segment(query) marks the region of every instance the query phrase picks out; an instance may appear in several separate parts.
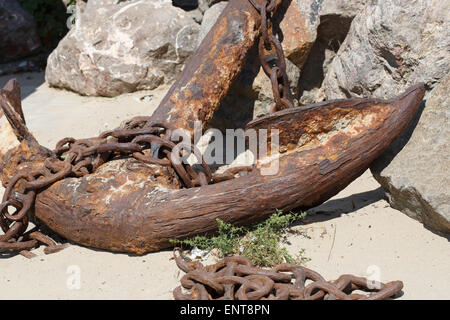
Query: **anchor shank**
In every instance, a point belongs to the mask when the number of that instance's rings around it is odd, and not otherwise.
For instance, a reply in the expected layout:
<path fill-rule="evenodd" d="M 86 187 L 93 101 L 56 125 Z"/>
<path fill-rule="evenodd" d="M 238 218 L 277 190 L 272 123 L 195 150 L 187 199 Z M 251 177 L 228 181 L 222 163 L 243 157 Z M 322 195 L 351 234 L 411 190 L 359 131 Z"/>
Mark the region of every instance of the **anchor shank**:
<path fill-rule="evenodd" d="M 210 119 L 229 89 L 233 81 L 241 71 L 244 65 L 246 56 L 260 35 L 260 16 L 258 11 L 253 7 L 249 1 L 231 0 L 225 8 L 213 27 L 203 40 L 197 50 L 187 63 L 183 71 L 177 80 L 172 86 L 152 116 L 150 122 L 168 121 L 178 128 L 183 128 L 192 132 L 196 120 L 202 121 L 202 127 Z M 278 7 L 281 1 L 277 1 Z M 258 4 L 262 1 L 258 0 Z"/>

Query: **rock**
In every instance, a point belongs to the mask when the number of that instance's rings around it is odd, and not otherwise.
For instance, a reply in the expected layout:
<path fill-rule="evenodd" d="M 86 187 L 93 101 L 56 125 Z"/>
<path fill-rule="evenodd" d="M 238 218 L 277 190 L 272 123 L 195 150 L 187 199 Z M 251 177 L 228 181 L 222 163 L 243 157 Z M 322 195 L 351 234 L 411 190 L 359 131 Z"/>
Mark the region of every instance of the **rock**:
<path fill-rule="evenodd" d="M 204 14 L 202 19 L 201 26 L 198 39 L 198 44 L 200 44 L 208 32 L 209 32 L 216 22 L 219 16 L 228 3 L 224 1 L 222 1 L 211 6 L 211 8 L 207 9 Z"/>
<path fill-rule="evenodd" d="M 425 82 L 428 92 L 425 98 L 426 106 L 420 119 L 411 124 L 410 128 L 371 166 L 374 176 L 386 190 L 392 206 L 421 221 L 435 230 L 449 232 L 448 176 L 448 129 L 448 101 L 443 98 L 448 92 L 448 79 L 438 88 L 430 92 L 450 71 L 450 5 L 449 1 L 427 0 L 408 1 L 404 0 L 376 0 L 370 2 L 353 20 L 349 33 L 329 67 L 320 91 L 323 99 L 345 98 L 350 96 L 390 98 L 396 96 L 408 86 L 421 82 Z"/>
<path fill-rule="evenodd" d="M 314 103 L 323 100 L 320 89 L 326 73 L 327 74 L 329 66 L 347 36 L 352 21 L 356 15 L 365 5 L 369 1 L 365 0 L 336 1 L 326 0 L 320 3 L 319 14 L 320 12 L 320 23 L 317 29 L 317 36 L 314 43 L 307 60 L 303 68 L 298 87 L 298 97 L 300 105 L 305 105 Z"/>
<path fill-rule="evenodd" d="M 199 9 L 198 8 L 190 11 L 188 11 L 189 16 L 191 16 L 191 17 L 196 23 L 201 24 L 203 19 L 203 12 Z"/>
<path fill-rule="evenodd" d="M 368 0 L 323 0 L 320 6 L 320 18 L 332 15 L 336 15 L 342 17 L 354 18 L 365 6 L 365 5 L 371 1 Z"/>
<path fill-rule="evenodd" d="M 435 0 L 419 0 L 413 1 L 401 0 L 371 1 L 355 18 L 347 37 L 339 50 L 338 54 L 331 64 L 323 82 L 322 89 L 325 99 L 343 98 L 353 96 L 393 97 L 410 85 L 420 82 L 425 82 L 429 90 L 450 71 L 450 2 Z"/>
<path fill-rule="evenodd" d="M 438 231 L 450 233 L 450 178 L 449 174 L 450 154 L 450 98 L 449 94 L 450 82 L 450 72 L 428 95 L 424 109 L 410 138 L 398 154 L 390 152 L 375 161 L 371 168 L 375 178 L 387 192 L 391 206 L 405 213 L 411 217 Z"/>
<path fill-rule="evenodd" d="M 302 68 L 309 54 L 311 48 L 316 38 L 318 21 L 315 17 L 315 11 L 314 7 L 305 8 L 303 5 L 312 1 L 292 1 L 291 3 L 287 2 L 284 2 L 277 15 L 275 20 L 280 29 L 283 36 L 282 45 L 287 59 L 288 59 L 299 68 Z"/>
<path fill-rule="evenodd" d="M 203 13 L 215 4 L 221 2 L 226 1 L 228 0 L 198 0 L 198 7 Z"/>
<path fill-rule="evenodd" d="M 0 0 L 0 62 L 7 62 L 31 55 L 40 49 L 41 44 L 33 17 L 21 7 L 19 3 L 15 0 Z"/>
<path fill-rule="evenodd" d="M 196 49 L 200 26 L 182 9 L 173 7 L 169 0 L 155 2 L 134 0 L 122 2 L 115 0 L 104 0 L 102 1 L 88 1 L 84 9 L 77 16 L 76 24 L 49 57 L 46 72 L 46 81 L 52 86 L 68 89 L 84 95 L 113 96 L 138 90 L 153 89 L 164 83 L 172 81 L 179 73 L 185 61 Z"/>
<path fill-rule="evenodd" d="M 270 107 L 274 104 L 271 81 L 270 80 L 261 68 L 258 73 L 252 85 L 252 89 L 258 96 L 253 109 L 253 119 L 263 116 L 269 113 Z M 286 61 L 287 76 L 289 80 L 290 89 L 294 96 L 296 95 L 297 85 L 300 77 L 301 69 L 288 59 Z"/>

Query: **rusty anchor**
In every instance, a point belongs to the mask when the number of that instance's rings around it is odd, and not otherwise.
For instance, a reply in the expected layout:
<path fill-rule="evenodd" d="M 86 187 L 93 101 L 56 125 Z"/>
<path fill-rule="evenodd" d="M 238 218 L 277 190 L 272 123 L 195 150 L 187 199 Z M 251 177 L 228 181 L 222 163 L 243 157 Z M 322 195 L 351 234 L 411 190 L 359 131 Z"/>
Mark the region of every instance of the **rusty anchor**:
<path fill-rule="evenodd" d="M 20 90 L 17 83 L 11 80 L 0 94 L 0 134 L 11 143 L 1 149 L 0 178 L 6 190 L 0 209 L 0 226 L 4 232 L 0 237 L 0 250 L 26 250 L 34 247 L 43 236 L 25 233 L 30 218 L 35 218 L 66 239 L 86 246 L 113 251 L 141 254 L 170 247 L 170 239 L 181 239 L 198 234 L 215 231 L 217 217 L 229 223 L 246 224 L 262 220 L 278 209 L 285 210 L 317 206 L 339 192 L 365 171 L 368 167 L 406 128 L 418 110 L 425 91 L 423 84 L 416 85 L 392 100 L 360 99 L 334 100 L 303 107 L 290 107 L 288 95 L 279 84 L 284 81 L 282 70 L 272 68 L 272 83 L 276 83 L 274 94 L 281 102 L 273 113 L 248 123 L 247 129 L 279 130 L 279 151 L 260 159 L 244 176 L 230 170 L 225 177 L 214 173 L 199 159 L 204 168 L 198 172 L 188 165 L 176 165 L 171 156 L 179 141 L 171 141 L 171 131 L 177 127 L 193 133 L 195 121 L 201 121 L 203 131 L 236 77 L 242 69 L 246 55 L 255 43 L 265 24 L 261 10 L 275 11 L 280 1 L 235 1 L 230 2 L 152 116 L 133 119 L 120 128 L 91 139 L 76 140 L 71 138 L 63 139 L 54 151 L 41 147 L 26 126 L 20 102 Z M 275 161 L 279 163 L 278 173 L 264 176 L 261 171 Z M 266 34 L 266 39 L 276 47 L 275 40 Z M 266 49 L 260 44 L 263 57 Z"/>

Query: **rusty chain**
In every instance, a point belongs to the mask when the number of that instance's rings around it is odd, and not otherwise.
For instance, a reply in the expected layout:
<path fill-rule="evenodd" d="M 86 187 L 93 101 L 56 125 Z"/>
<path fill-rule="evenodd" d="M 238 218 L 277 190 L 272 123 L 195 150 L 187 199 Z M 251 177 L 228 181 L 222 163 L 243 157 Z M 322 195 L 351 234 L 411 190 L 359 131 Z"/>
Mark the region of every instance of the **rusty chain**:
<path fill-rule="evenodd" d="M 125 156 L 129 156 L 143 163 L 172 167 L 181 181 L 184 187 L 191 188 L 233 179 L 242 172 L 250 172 L 254 166 L 238 167 L 231 168 L 222 173 L 212 173 L 200 152 L 194 145 L 181 141 L 173 141 L 174 137 L 172 134 L 175 129 L 170 123 L 149 123 L 149 117 L 135 117 L 127 122 L 124 128 L 103 132 L 98 137 L 85 139 L 64 138 L 57 143 L 54 152 L 56 156 L 47 158 L 41 168 L 25 168 L 21 170 L 12 177 L 6 187 L 0 207 L 0 226 L 4 233 L 0 238 L 0 250 L 10 250 L 17 251 L 28 258 L 35 255 L 28 251 L 33 248 L 40 242 L 49 245 L 43 250 L 46 254 L 55 252 L 63 249 L 65 245 L 58 245 L 49 237 L 34 229 L 26 233 L 37 193 L 48 187 L 54 183 L 68 177 L 81 177 L 94 172 L 104 163 Z M 194 154 L 203 170 L 196 170 L 185 160 L 188 154 Z M 15 212 L 10 214 L 10 208 Z"/>
<path fill-rule="evenodd" d="M 213 299 L 224 300 L 364 300 L 381 300 L 395 296 L 403 287 L 403 283 L 399 281 L 393 281 L 385 284 L 377 281 L 370 281 L 366 278 L 346 274 L 333 281 L 327 281 L 318 273 L 303 266 L 292 264 L 280 264 L 271 269 L 256 268 L 248 258 L 237 256 L 224 258 L 215 264 L 206 266 L 197 261 L 190 261 L 184 257 L 181 248 L 174 248 L 174 258 L 177 266 L 186 273 L 180 280 L 181 284 L 173 292 L 175 300 L 209 300 Z"/>
<path fill-rule="evenodd" d="M 271 114 L 277 111 L 293 107 L 292 96 L 290 91 L 288 77 L 286 71 L 286 60 L 282 46 L 279 40 L 273 33 L 273 27 L 272 22 L 277 0 L 263 0 L 260 5 L 253 0 L 248 0 L 260 14 L 261 18 L 261 36 L 258 43 L 258 51 L 261 65 L 265 73 L 271 81 L 273 96 L 275 102 L 269 111 Z"/>

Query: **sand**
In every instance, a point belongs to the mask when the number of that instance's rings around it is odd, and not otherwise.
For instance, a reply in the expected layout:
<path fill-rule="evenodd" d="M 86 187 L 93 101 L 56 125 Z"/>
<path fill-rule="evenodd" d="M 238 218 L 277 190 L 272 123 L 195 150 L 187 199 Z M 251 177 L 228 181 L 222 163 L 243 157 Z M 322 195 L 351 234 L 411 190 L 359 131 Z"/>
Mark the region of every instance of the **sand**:
<path fill-rule="evenodd" d="M 306 256 L 312 259 L 306 265 L 322 274 L 327 279 L 336 279 L 340 274 L 348 273 L 376 278 L 382 281 L 403 280 L 404 287 L 401 299 L 450 299 L 450 237 L 438 234 L 425 228 L 422 224 L 391 208 L 383 197 L 383 192 L 368 170 L 340 193 L 319 207 L 309 210 L 306 224 L 293 226 L 292 230 L 301 232 L 289 236 L 288 250 L 294 253 L 302 248 L 306 249 Z M 172 290 L 177 286 L 183 273 L 177 269 L 170 250 L 139 256 L 106 252 L 72 244 L 68 248 L 56 254 L 46 256 L 42 251 L 42 247 L 34 251 L 39 256 L 30 260 L 18 255 L 0 254 L 0 299 L 172 299 Z M 155 90 L 123 95 L 116 98 L 83 97 L 73 93 L 47 87 L 42 73 L 24 73 L 16 76 L 22 86 L 23 108 L 28 126 L 42 145 L 52 148 L 59 139 L 68 136 L 79 138 L 94 136 L 103 131 L 117 126 L 124 120 L 136 115 L 151 115 L 168 88 L 164 87 Z M 1 88 L 11 76 L 2 76 L 0 82 Z"/>

